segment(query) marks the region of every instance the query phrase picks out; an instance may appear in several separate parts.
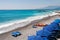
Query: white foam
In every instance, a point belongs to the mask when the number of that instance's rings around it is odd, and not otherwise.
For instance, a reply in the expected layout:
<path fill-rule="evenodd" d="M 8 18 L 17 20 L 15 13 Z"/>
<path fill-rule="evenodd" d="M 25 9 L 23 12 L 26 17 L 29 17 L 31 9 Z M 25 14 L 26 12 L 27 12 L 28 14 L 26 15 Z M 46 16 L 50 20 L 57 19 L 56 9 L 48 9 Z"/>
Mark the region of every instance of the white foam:
<path fill-rule="evenodd" d="M 0 25 L 0 34 L 8 32 L 18 28 L 23 27 L 31 23 L 32 21 L 45 18 L 45 17 L 57 15 L 59 13 L 53 13 L 55 12 L 48 14 L 49 15 L 44 15 L 40 16 L 40 15 L 27 18 L 28 19 L 21 20 L 17 20 L 13 22 L 7 23 L 3 25 Z"/>

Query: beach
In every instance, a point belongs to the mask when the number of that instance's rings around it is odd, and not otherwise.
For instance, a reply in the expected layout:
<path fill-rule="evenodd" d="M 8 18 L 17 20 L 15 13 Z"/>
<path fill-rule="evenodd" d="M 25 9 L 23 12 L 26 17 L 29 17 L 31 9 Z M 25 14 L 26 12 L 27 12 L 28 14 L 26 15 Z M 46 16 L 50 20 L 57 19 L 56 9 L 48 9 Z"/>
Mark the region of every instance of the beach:
<path fill-rule="evenodd" d="M 59 15 L 55 15 L 55 16 L 48 17 L 41 20 L 37 20 L 35 23 L 35 21 L 31 23 L 30 24 L 25 26 L 26 27 L 19 28 L 14 30 L 0 35 L 0 40 L 27 40 L 28 36 L 35 35 L 36 35 L 36 31 L 41 30 L 43 27 L 32 28 L 33 25 L 37 23 L 40 23 L 49 24 L 55 20 L 56 19 L 60 19 L 60 16 Z M 22 35 L 15 38 L 16 37 L 11 36 L 11 32 L 15 32 L 13 31 L 18 31 L 22 33 Z"/>
<path fill-rule="evenodd" d="M 23 20 L 19 20 L 13 21 L 6 23 L 5 23 L 1 25 L 0 26 L 0 34 L 2 34 L 16 29 L 26 27 L 28 25 L 36 23 L 39 21 L 44 20 L 48 18 L 59 14 L 60 13 L 58 13 L 53 12 L 48 14 L 42 15 L 40 15 L 29 17 Z"/>

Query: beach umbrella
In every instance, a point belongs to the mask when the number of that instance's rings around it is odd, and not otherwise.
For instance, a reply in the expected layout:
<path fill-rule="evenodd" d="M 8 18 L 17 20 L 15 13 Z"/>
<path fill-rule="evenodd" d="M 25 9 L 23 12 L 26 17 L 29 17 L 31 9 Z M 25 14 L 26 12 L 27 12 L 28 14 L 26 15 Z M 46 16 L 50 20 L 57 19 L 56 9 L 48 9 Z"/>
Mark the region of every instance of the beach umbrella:
<path fill-rule="evenodd" d="M 46 37 L 36 36 L 28 36 L 28 40 L 48 40 Z"/>
<path fill-rule="evenodd" d="M 42 37 L 41 36 L 42 40 L 48 40 L 48 38 L 46 37 Z"/>
<path fill-rule="evenodd" d="M 36 36 L 35 40 L 42 40 L 42 37 L 40 36 Z"/>
<path fill-rule="evenodd" d="M 60 30 L 56 30 L 58 29 L 54 30 L 53 30 L 52 34 L 50 34 L 57 38 L 60 38 Z"/>
<path fill-rule="evenodd" d="M 34 40 L 35 38 L 34 34 L 33 36 L 28 36 L 28 40 Z"/>
<path fill-rule="evenodd" d="M 55 36 L 51 35 L 50 35 L 46 38 L 49 40 L 57 40 L 57 38 Z"/>
<path fill-rule="evenodd" d="M 34 36 L 28 36 L 28 40 L 42 40 L 40 36 L 36 36 L 32 35 Z"/>
<path fill-rule="evenodd" d="M 36 36 L 35 40 L 48 40 L 47 37 Z"/>
<path fill-rule="evenodd" d="M 56 35 L 56 32 L 52 32 L 54 31 L 52 30 L 60 30 L 59 26 L 60 20 L 60 19 L 56 19 L 55 21 L 50 24 L 46 26 L 41 30 L 36 31 L 36 36 L 28 36 L 28 40 L 57 40 L 54 36 L 58 37 L 60 37 L 59 35 L 57 36 Z M 54 35 L 53 33 L 54 33 L 55 33 Z M 58 31 L 58 33 L 59 33 L 59 32 Z"/>
<path fill-rule="evenodd" d="M 42 30 L 36 31 L 36 35 L 39 36 L 46 36 L 46 37 L 52 33 L 50 32 L 49 31 L 44 29 L 45 30 Z"/>
<path fill-rule="evenodd" d="M 37 32 L 36 30 L 36 35 L 41 36 L 43 32 L 43 30 L 38 30 Z"/>
<path fill-rule="evenodd" d="M 51 34 L 53 30 L 56 30 L 54 29 L 58 28 L 58 24 L 57 24 L 53 22 L 53 23 L 49 25 L 44 27 L 43 29 L 36 32 L 36 36 L 37 35 L 43 36 L 41 35 L 46 36 L 47 36 Z"/>
<path fill-rule="evenodd" d="M 53 22 L 57 23 L 60 23 L 60 19 L 57 19 Z"/>
<path fill-rule="evenodd" d="M 45 30 L 49 30 L 47 31 L 51 32 L 57 28 L 59 27 L 59 25 L 53 22 L 54 23 L 52 23 L 48 25 L 43 28 Z"/>
<path fill-rule="evenodd" d="M 43 32 L 41 36 L 46 37 L 48 37 L 50 35 L 52 35 L 50 34 L 52 33 L 47 30 L 43 30 Z"/>

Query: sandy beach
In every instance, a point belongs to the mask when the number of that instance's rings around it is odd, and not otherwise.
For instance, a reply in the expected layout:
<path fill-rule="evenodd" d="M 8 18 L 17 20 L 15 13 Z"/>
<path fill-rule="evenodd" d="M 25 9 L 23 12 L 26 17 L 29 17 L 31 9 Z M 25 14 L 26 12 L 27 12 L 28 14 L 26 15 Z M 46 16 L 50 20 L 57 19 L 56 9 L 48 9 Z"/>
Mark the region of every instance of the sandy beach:
<path fill-rule="evenodd" d="M 34 23 L 31 24 L 26 26 L 27 27 L 17 29 L 7 33 L 3 34 L 0 35 L 0 40 L 27 40 L 28 36 L 35 35 L 36 35 L 36 31 L 39 30 L 41 30 L 43 27 L 32 28 L 33 24 L 36 24 Z M 37 22 L 38 23 L 43 23 L 48 24 L 55 20 L 56 19 L 60 19 L 60 16 L 56 15 L 58 16 L 54 16 L 47 18 L 43 19 Z M 15 38 L 16 37 L 11 36 L 11 32 L 15 32 L 13 31 L 18 31 L 22 33 L 22 35 Z"/>

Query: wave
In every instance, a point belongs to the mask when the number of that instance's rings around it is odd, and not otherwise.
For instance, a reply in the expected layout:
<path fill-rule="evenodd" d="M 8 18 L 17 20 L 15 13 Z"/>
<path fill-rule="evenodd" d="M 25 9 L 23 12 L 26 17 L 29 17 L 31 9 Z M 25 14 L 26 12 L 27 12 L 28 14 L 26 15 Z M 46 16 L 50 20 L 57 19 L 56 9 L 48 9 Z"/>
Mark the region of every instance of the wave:
<path fill-rule="evenodd" d="M 29 17 L 25 19 L 19 20 L 15 20 L 14 22 L 14 20 L 9 22 L 3 23 L 0 25 L 0 28 L 4 26 L 8 26 L 16 23 L 20 23 L 28 21 L 30 21 L 30 22 L 37 19 L 41 19 L 45 17 L 52 16 L 57 14 L 59 13 L 53 13 L 55 12 L 49 14 L 43 15 L 37 15 Z"/>
<path fill-rule="evenodd" d="M 52 13 L 44 15 L 40 15 L 42 16 L 38 15 L 29 17 L 25 19 L 12 21 L 4 24 L 0 25 L 0 34 L 13 30 L 18 28 L 23 27 L 29 24 L 33 21 L 36 20 L 40 20 L 46 17 L 57 15 L 59 13 L 52 12 Z"/>

